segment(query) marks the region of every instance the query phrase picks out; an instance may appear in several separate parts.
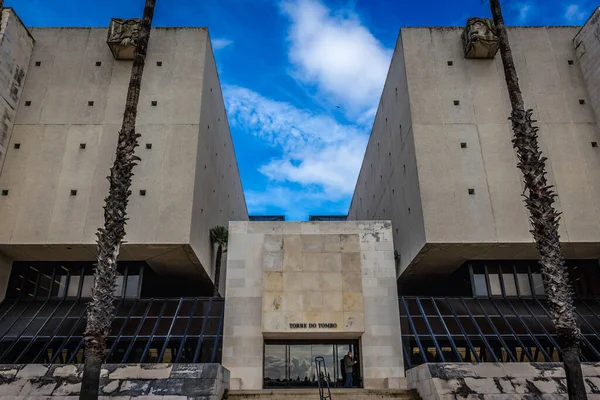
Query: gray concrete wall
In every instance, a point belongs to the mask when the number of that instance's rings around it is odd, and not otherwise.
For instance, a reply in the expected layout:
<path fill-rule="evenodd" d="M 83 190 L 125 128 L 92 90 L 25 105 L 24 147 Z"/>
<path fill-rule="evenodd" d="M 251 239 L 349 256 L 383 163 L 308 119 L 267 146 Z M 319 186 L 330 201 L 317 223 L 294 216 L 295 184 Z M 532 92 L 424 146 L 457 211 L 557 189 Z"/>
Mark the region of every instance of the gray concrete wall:
<path fill-rule="evenodd" d="M 105 364 L 101 371 L 99 399 L 117 398 L 121 400 L 137 399 L 178 400 L 221 400 L 229 385 L 229 372 L 219 364 Z M 24 399 L 42 400 L 59 399 L 78 399 L 81 386 L 82 365 L 69 365 L 11 364 L 9 365 L 0 365 L 0 399 Z"/>
<path fill-rule="evenodd" d="M 391 226 L 387 221 L 354 221 L 346 222 L 231 222 L 228 255 L 222 366 L 230 370 L 232 389 L 257 390 L 263 387 L 263 363 L 264 339 L 315 339 L 332 340 L 348 338 L 360 339 L 362 377 L 366 388 L 398 387 L 400 380 L 404 375 L 397 291 L 396 287 Z M 338 326 L 333 328 L 290 328 L 289 323 L 320 323 L 335 322 Z"/>
<path fill-rule="evenodd" d="M 9 196 L 0 198 L 0 250 L 14 259 L 31 260 L 93 259 L 95 251 L 95 233 L 103 223 L 103 203 L 108 190 L 107 176 L 114 156 L 118 131 L 121 124 L 132 61 L 115 61 L 106 43 L 106 29 L 43 29 L 31 30 L 36 41 L 10 144 L 20 143 L 20 150 L 9 149 L 0 182 L 0 187 L 10 189 Z M 247 215 L 212 52 L 206 30 L 193 28 L 178 29 L 158 28 L 152 30 L 138 108 L 137 129 L 142 135 L 136 154 L 143 159 L 134 170 L 126 236 L 121 259 L 145 259 L 160 272 L 166 269 L 173 273 L 206 275 L 210 273 L 210 245 L 206 233 L 213 221 L 203 219 L 200 214 L 217 214 L 220 224 L 227 224 L 228 217 L 246 219 Z M 212 147 L 229 144 L 218 156 L 206 156 L 218 152 Z M 221 120 L 214 123 L 214 130 L 207 130 L 213 118 Z M 71 196 L 71 190 L 77 190 L 77 196 Z"/>
<path fill-rule="evenodd" d="M 400 256 L 397 273 L 408 265 L 425 245 L 425 232 L 419 185 L 411 111 L 411 104 L 409 100 L 405 53 L 401 35 L 399 35 L 365 155 L 348 214 L 348 220 L 368 220 L 391 219 L 393 223 L 394 246 Z M 423 53 L 426 49 L 414 49 Z M 419 57 L 424 54 L 410 54 Z"/>
<path fill-rule="evenodd" d="M 600 121 L 600 62 L 597 61 L 600 59 L 600 6 L 593 13 L 585 24 L 574 38 L 574 44 L 579 62 L 588 91 L 591 104 L 595 112 L 596 119 Z"/>
<path fill-rule="evenodd" d="M 210 229 L 218 225 L 228 227 L 229 221 L 248 221 L 248 215 L 241 181 L 230 131 L 217 70 L 210 41 L 207 36 L 207 54 L 211 56 L 205 57 L 204 78 L 199 130 L 200 134 L 196 159 L 190 243 L 195 254 L 199 255 L 202 265 L 211 265 L 210 277 L 214 279 L 214 261 L 211 262 L 211 257 L 214 253 L 210 241 Z M 221 274 L 220 292 L 224 293 L 225 281 L 225 274 Z M 222 270 L 226 269 L 226 255 L 222 261 Z"/>
<path fill-rule="evenodd" d="M 568 397 L 565 374 L 562 363 L 482 363 L 478 364 L 462 363 L 427 363 L 411 369 L 407 371 L 407 383 L 409 389 L 416 389 L 423 400 L 444 400 L 467 399 L 497 400 L 530 399 L 563 399 Z M 589 399 L 600 399 L 600 364 L 584 363 L 582 367 L 586 387 Z"/>
<path fill-rule="evenodd" d="M 391 218 L 395 229 L 399 229 L 396 248 L 401 254 L 401 273 L 408 277 L 422 273 L 447 273 L 469 259 L 536 258 L 537 254 L 529 230 L 528 216 L 522 201 L 522 184 L 511 142 L 512 133 L 509 121 L 510 105 L 499 54 L 492 60 L 464 60 L 460 35 L 463 28 L 403 28 L 401 32 L 402 47 L 395 52 L 403 52 L 408 92 L 399 101 L 410 105 L 414 151 L 391 163 L 374 152 L 376 141 L 370 141 L 357 190 L 363 197 L 363 208 L 370 210 L 369 219 L 385 204 L 386 191 L 392 190 L 408 199 L 407 204 L 397 203 L 411 208 L 411 216 L 401 215 L 386 207 L 386 219 Z M 570 258 L 597 258 L 600 254 L 600 211 L 594 199 L 600 194 L 600 181 L 595 172 L 600 166 L 600 151 L 591 144 L 599 139 L 598 128 L 572 41 L 579 28 L 575 27 L 541 27 L 537 28 L 509 28 L 509 36 L 526 106 L 533 109 L 540 128 L 540 145 L 548 161 L 548 180 L 557 190 L 556 208 L 562 213 L 560 232 L 566 256 Z M 361 179 L 376 180 L 405 165 L 409 175 L 412 159 L 416 159 L 417 194 L 393 181 L 388 182 L 385 189 L 363 189 Z M 387 84 L 372 135 L 383 138 L 384 121 L 391 118 L 396 110 L 386 110 L 386 101 L 391 95 Z M 376 171 L 384 165 L 386 172 L 363 178 L 365 168 L 371 164 Z M 400 231 L 405 225 L 411 228 L 405 236 Z M 399 79 L 392 74 L 387 83 Z M 413 211 L 421 209 L 421 213 L 413 217 Z M 421 219 L 425 229 L 420 231 Z M 392 159 L 396 151 L 392 146 Z"/>
<path fill-rule="evenodd" d="M 0 57 L 1 61 L 0 67 L 0 174 L 10 140 L 17 108 L 27 73 L 30 59 L 34 44 L 33 39 L 12 8 L 3 8 L 0 17 Z"/>

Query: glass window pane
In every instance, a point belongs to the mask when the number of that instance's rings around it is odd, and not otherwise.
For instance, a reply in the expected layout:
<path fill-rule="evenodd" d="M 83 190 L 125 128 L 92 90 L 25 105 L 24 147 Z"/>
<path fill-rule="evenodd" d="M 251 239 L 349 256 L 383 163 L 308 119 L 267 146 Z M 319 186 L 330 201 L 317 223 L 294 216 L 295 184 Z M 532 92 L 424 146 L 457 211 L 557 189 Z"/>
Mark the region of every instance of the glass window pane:
<path fill-rule="evenodd" d="M 532 273 L 532 278 L 534 287 L 534 291 L 536 295 L 543 295 L 545 294 L 543 282 L 541 274 L 537 273 L 533 274 Z"/>
<path fill-rule="evenodd" d="M 71 276 L 70 279 L 67 294 L 68 297 L 76 297 L 78 294 L 80 278 L 80 276 Z"/>
<path fill-rule="evenodd" d="M 516 296 L 517 294 L 516 286 L 514 276 L 511 272 L 507 274 L 502 274 L 505 292 L 506 297 L 507 296 Z"/>
<path fill-rule="evenodd" d="M 117 276 L 115 280 L 115 286 L 114 293 L 113 291 L 114 296 L 119 298 L 122 297 L 123 291 L 123 276 Z"/>
<path fill-rule="evenodd" d="M 502 295 L 501 287 L 500 284 L 499 275 L 496 273 L 490 273 L 489 276 L 491 295 Z"/>
<path fill-rule="evenodd" d="M 483 296 L 487 297 L 488 295 L 488 291 L 486 282 L 484 274 L 475 274 L 474 277 L 475 292 L 475 296 Z"/>
<path fill-rule="evenodd" d="M 84 278 L 81 295 L 83 297 L 91 297 L 92 293 L 92 289 L 94 281 L 94 276 L 92 275 L 88 275 L 84 277 Z"/>
<path fill-rule="evenodd" d="M 529 280 L 529 275 L 526 273 L 519 273 L 517 274 L 517 278 L 519 289 L 520 295 L 523 296 L 530 296 L 532 295 L 531 288 Z"/>
<path fill-rule="evenodd" d="M 125 296 L 127 298 L 136 298 L 138 293 L 139 276 L 138 275 L 134 275 L 132 276 L 128 276 L 127 279 L 127 284 Z"/>
<path fill-rule="evenodd" d="M 67 276 L 63 275 L 61 276 L 56 276 L 54 282 L 52 289 L 52 296 L 55 297 L 64 297 L 66 289 L 67 283 Z"/>

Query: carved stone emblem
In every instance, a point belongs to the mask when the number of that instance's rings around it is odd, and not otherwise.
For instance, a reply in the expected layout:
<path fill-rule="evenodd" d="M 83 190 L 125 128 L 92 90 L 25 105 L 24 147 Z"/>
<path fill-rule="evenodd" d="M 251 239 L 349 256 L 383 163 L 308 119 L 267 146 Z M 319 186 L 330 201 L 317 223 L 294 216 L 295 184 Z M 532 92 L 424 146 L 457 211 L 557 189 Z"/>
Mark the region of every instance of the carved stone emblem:
<path fill-rule="evenodd" d="M 120 60 L 133 60 L 135 48 L 137 43 L 141 22 L 140 18 L 135 18 L 126 20 L 118 18 L 113 18 L 110 23 L 108 31 L 107 43 L 111 50 L 115 59 Z"/>
<path fill-rule="evenodd" d="M 487 18 L 482 18 L 474 17 L 468 19 L 465 29 L 461 35 L 462 39 L 465 58 L 479 58 L 490 59 L 495 57 L 499 47 L 499 41 L 493 21 Z"/>

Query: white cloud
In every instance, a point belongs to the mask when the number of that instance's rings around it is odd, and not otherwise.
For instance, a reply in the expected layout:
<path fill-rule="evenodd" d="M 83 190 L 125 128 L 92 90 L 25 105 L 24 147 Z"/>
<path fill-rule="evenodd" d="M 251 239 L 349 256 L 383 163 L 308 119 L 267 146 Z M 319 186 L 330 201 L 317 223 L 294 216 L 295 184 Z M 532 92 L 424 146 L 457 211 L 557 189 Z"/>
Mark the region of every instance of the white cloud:
<path fill-rule="evenodd" d="M 347 115 L 359 113 L 377 106 L 390 63 L 392 50 L 384 47 L 361 22 L 355 14 L 347 12 L 343 13 L 334 13 L 317 0 L 286 0 L 281 3 L 281 9 L 291 22 L 289 33 L 290 48 L 288 54 L 294 68 L 294 76 L 301 81 L 315 84 L 323 94 L 330 96 L 331 100 L 346 107 Z"/>
<path fill-rule="evenodd" d="M 213 49 L 216 50 L 220 50 L 229 46 L 233 44 L 233 41 L 225 38 L 216 38 L 211 40 Z"/>
<path fill-rule="evenodd" d="M 254 135 L 262 138 L 270 145 L 281 150 L 279 156 L 267 161 L 258 170 L 273 181 L 280 183 L 295 183 L 308 187 L 314 186 L 317 191 L 331 200 L 339 200 L 352 194 L 365 150 L 368 137 L 366 132 L 354 126 L 341 124 L 327 115 L 315 115 L 305 110 L 301 110 L 289 104 L 268 99 L 248 89 L 234 86 L 225 86 L 224 91 L 229 116 L 232 124 L 245 128 Z"/>
<path fill-rule="evenodd" d="M 586 17 L 586 13 L 582 11 L 581 10 L 580 6 L 575 4 L 570 4 L 566 9 L 565 14 L 564 16 L 567 21 L 575 23 L 584 21 Z"/>
<path fill-rule="evenodd" d="M 528 18 L 528 15 L 531 9 L 531 5 L 527 4 L 525 4 L 521 6 L 519 10 L 519 21 L 522 23 L 526 22 Z"/>

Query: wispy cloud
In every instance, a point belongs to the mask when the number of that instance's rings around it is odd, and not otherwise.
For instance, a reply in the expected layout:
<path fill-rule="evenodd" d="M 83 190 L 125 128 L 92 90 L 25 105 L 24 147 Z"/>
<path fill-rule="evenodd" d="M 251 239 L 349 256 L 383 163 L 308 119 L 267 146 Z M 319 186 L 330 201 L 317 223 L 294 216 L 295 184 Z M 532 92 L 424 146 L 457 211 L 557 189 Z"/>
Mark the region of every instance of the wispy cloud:
<path fill-rule="evenodd" d="M 580 23 L 584 21 L 586 19 L 587 15 L 584 11 L 582 11 L 579 5 L 575 4 L 567 5 L 564 16 L 567 21 L 571 23 Z"/>
<path fill-rule="evenodd" d="M 213 48 L 213 49 L 218 50 L 220 50 L 229 46 L 233 44 L 233 41 L 225 38 L 216 38 L 211 40 Z"/>
<path fill-rule="evenodd" d="M 281 3 L 281 9 L 291 22 L 288 35 L 290 45 L 288 55 L 294 69 L 295 78 L 307 83 L 316 85 L 320 92 L 346 108 L 346 115 L 358 117 L 366 110 L 373 114 L 372 109 L 377 106 L 391 58 L 392 50 L 382 45 L 361 22 L 357 15 L 347 10 L 335 12 L 329 9 L 317 0 L 286 0 Z"/>
<path fill-rule="evenodd" d="M 224 91 L 229 116 L 233 126 L 242 127 L 253 135 L 260 137 L 269 145 L 279 150 L 278 156 L 265 162 L 260 168 L 260 172 L 273 181 L 281 183 L 295 183 L 307 187 L 312 186 L 331 199 L 338 199 L 349 196 L 353 191 L 368 138 L 366 130 L 350 125 L 345 125 L 326 115 L 314 114 L 307 110 L 301 110 L 287 103 L 266 98 L 248 89 L 234 86 L 225 86 Z"/>

